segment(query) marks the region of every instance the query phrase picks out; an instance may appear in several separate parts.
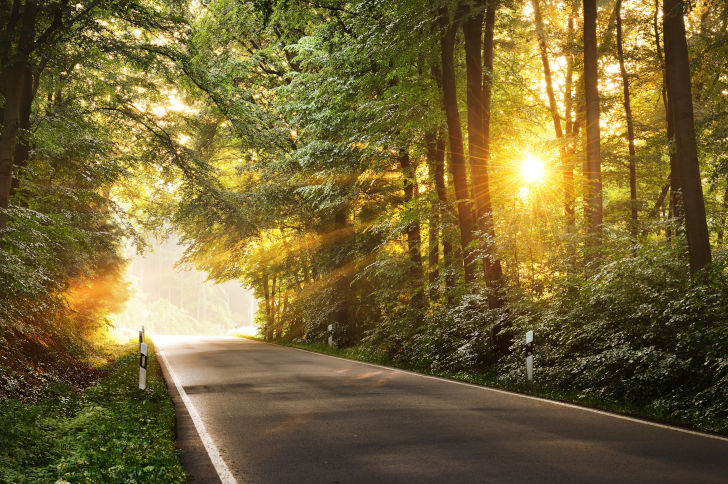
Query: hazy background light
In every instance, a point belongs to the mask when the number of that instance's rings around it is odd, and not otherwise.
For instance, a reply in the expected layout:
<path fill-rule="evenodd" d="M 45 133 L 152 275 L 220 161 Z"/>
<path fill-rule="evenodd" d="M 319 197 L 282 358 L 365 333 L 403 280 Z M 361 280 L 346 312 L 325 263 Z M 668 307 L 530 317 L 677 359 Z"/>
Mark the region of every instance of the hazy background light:
<path fill-rule="evenodd" d="M 123 311 L 112 318 L 113 334 L 118 338 L 134 337 L 142 324 L 148 332 L 155 334 L 176 334 L 223 335 L 232 333 L 254 335 L 258 331 L 253 325 L 253 318 L 258 304 L 251 291 L 236 282 L 220 284 L 208 281 L 206 273 L 199 271 L 182 271 L 174 268 L 184 250 L 174 238 L 164 243 L 157 243 L 143 255 L 137 255 L 130 246 L 126 254 L 130 259 L 126 277 L 130 285 L 131 296 Z"/>

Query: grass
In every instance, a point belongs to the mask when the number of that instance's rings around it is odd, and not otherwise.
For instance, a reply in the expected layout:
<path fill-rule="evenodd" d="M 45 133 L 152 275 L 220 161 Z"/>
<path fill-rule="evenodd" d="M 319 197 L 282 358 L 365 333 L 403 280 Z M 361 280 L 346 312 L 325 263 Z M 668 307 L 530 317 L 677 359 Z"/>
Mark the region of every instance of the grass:
<path fill-rule="evenodd" d="M 61 483 L 65 482 L 82 483 L 185 483 L 187 475 L 180 463 L 175 446 L 174 425 L 174 406 L 168 395 L 151 344 L 147 370 L 147 390 L 138 390 L 139 355 L 136 343 L 131 343 L 120 349 L 118 358 L 108 365 L 109 375 L 91 386 L 79 392 L 65 385 L 55 384 L 46 389 L 41 399 L 31 403 L 12 399 L 0 401 L 0 482 L 24 483 L 39 482 Z"/>
<path fill-rule="evenodd" d="M 576 392 L 525 382 L 519 384 L 509 383 L 498 379 L 496 374 L 480 373 L 482 374 L 437 372 L 425 367 L 419 367 L 406 362 L 396 361 L 370 348 L 363 346 L 344 348 L 331 347 L 324 343 L 296 343 L 280 341 L 273 341 L 273 343 L 339 357 L 372 363 L 453 380 L 554 400 L 639 418 L 646 420 L 727 436 L 725 422 L 710 418 L 696 419 L 677 419 L 643 403 L 600 399 L 596 397 L 585 397 Z M 253 338 L 243 336 L 250 339 L 262 340 L 262 338 Z"/>

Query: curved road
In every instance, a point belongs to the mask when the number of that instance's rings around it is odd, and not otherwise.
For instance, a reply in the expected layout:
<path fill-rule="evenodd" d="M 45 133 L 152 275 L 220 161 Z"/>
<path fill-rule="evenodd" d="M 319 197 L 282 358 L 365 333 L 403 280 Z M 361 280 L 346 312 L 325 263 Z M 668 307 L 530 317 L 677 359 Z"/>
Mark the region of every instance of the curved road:
<path fill-rule="evenodd" d="M 289 348 L 236 338 L 166 337 L 155 337 L 156 350 L 167 367 L 165 372 L 172 392 L 176 393 L 174 379 L 182 390 L 176 397 L 182 447 L 187 454 L 185 463 L 201 482 L 218 482 L 212 461 L 228 482 L 251 483 L 381 483 L 627 482 L 684 483 L 728 482 L 728 439 L 706 436 L 542 400 Z M 192 415 L 204 426 L 203 439 L 216 448 L 224 464 L 208 458 L 187 416 Z M 193 407 L 188 415 L 181 399 Z"/>

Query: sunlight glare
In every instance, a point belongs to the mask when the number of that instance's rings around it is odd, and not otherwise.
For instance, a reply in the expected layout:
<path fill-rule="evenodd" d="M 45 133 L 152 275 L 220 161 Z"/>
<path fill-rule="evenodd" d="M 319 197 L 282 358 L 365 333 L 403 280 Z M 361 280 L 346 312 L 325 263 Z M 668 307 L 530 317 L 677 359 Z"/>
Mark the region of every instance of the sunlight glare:
<path fill-rule="evenodd" d="M 528 155 L 524 160 L 521 166 L 521 171 L 524 178 L 527 183 L 541 182 L 544 175 L 544 164 L 542 160 L 532 155 Z"/>

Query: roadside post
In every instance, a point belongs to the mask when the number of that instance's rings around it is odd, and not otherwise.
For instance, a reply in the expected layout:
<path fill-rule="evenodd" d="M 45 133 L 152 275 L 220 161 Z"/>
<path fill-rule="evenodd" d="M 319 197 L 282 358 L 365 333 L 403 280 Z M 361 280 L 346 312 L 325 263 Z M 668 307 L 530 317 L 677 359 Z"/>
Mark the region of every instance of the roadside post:
<path fill-rule="evenodd" d="M 144 342 L 144 336 L 143 327 L 142 325 L 142 330 L 139 331 L 139 342 L 140 352 L 141 350 L 141 346 Z"/>
<path fill-rule="evenodd" d="M 328 327 L 328 346 L 333 346 L 333 324 L 329 324 Z"/>
<path fill-rule="evenodd" d="M 533 381 L 533 330 L 527 332 L 525 337 L 526 345 L 526 360 L 527 378 L 529 382 Z"/>
<path fill-rule="evenodd" d="M 147 357 L 148 351 L 147 344 L 142 342 L 140 345 L 140 358 L 139 363 L 140 367 L 139 374 L 139 389 L 144 390 L 146 389 L 146 381 L 147 361 Z M 140 330 L 140 338 L 142 337 L 142 333 Z"/>

